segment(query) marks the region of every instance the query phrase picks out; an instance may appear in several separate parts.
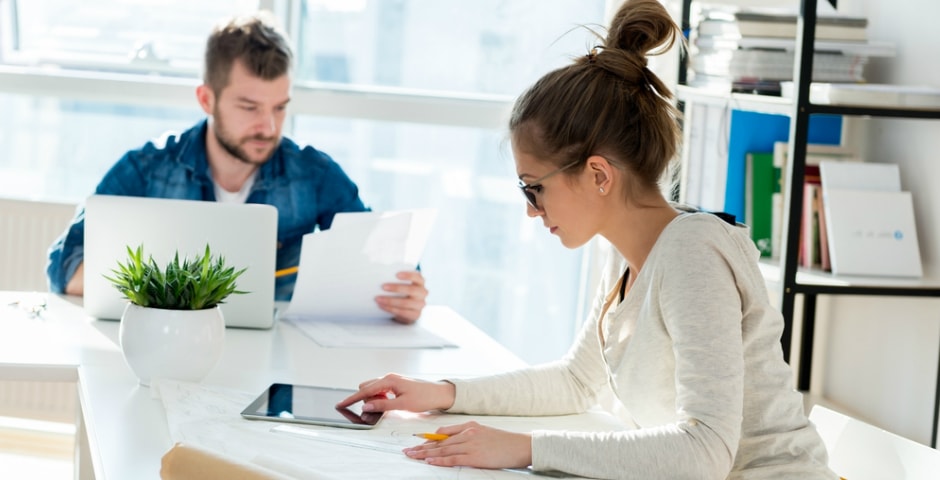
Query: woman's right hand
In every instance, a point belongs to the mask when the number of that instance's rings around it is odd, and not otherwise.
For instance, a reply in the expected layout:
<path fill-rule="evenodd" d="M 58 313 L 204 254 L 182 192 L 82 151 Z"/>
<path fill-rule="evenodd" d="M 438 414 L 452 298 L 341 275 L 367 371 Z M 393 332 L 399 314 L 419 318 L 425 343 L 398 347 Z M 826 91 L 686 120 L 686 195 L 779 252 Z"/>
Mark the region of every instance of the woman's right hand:
<path fill-rule="evenodd" d="M 388 374 L 380 378 L 367 381 L 360 384 L 358 391 L 337 404 L 337 408 L 344 408 L 359 401 L 363 401 L 362 412 L 380 412 L 394 410 L 403 410 L 417 412 L 436 410 L 445 410 L 451 407 L 455 400 L 456 390 L 454 385 L 446 381 L 431 382 L 409 378 L 396 374 Z"/>

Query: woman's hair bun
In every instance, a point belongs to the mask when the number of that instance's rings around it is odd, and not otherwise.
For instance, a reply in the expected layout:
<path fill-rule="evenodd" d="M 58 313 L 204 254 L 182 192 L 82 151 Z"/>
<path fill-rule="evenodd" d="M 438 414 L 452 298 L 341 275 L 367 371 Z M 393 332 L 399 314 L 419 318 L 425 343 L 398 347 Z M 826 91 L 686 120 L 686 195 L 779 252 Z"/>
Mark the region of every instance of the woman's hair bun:
<path fill-rule="evenodd" d="M 609 50 L 621 50 L 645 56 L 647 53 L 658 54 L 669 50 L 676 42 L 679 30 L 677 25 L 663 5 L 657 0 L 626 0 L 617 12 L 611 21 L 604 47 Z M 653 50 L 661 46 L 660 50 Z"/>
<path fill-rule="evenodd" d="M 624 81 L 628 84 L 651 89 L 660 95 L 669 96 L 666 86 L 647 69 L 648 62 L 647 55 L 661 54 L 669 50 L 681 35 L 678 27 L 661 3 L 657 0 L 627 0 L 619 9 L 613 18 L 603 45 L 597 45 L 586 55 L 575 60 L 575 64 L 589 64 L 599 68 Z"/>

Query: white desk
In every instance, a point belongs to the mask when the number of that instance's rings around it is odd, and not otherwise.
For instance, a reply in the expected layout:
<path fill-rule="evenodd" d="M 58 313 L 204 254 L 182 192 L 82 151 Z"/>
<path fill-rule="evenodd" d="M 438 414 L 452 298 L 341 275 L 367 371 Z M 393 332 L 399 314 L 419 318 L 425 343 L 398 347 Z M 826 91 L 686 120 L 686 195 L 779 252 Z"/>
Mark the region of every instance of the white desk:
<path fill-rule="evenodd" d="M 48 309 L 38 318 L 29 318 L 23 310 L 7 305 L 37 295 L 18 292 L 0 292 L 0 378 L 21 380 L 78 381 L 80 403 L 79 434 L 86 432 L 88 442 L 82 442 L 80 477 L 101 479 L 158 478 L 161 457 L 172 445 L 162 402 L 152 398 L 150 389 L 139 386 L 135 376 L 125 364 L 118 345 L 118 322 L 99 321 L 85 316 L 80 306 L 80 299 L 47 295 Z M 459 343 L 459 348 L 435 349 L 356 349 L 322 348 L 288 323 L 280 323 L 270 330 L 227 329 L 225 351 L 219 364 L 202 383 L 257 393 L 273 381 L 355 388 L 359 381 L 393 372 L 424 377 L 466 376 L 492 373 L 523 366 L 523 362 L 460 316 L 445 307 L 428 307 L 420 322 L 430 330 Z"/>
<path fill-rule="evenodd" d="M 79 401 L 77 478 L 85 479 L 136 479 L 159 478 L 160 459 L 173 445 L 162 400 L 153 398 L 151 389 L 140 385 L 124 361 L 118 343 L 119 322 L 94 320 L 83 313 L 80 298 L 17 292 L 0 292 L 0 380 L 77 381 Z M 227 329 L 223 358 L 202 384 L 223 390 L 259 393 L 272 382 L 278 382 L 355 388 L 360 381 L 392 372 L 432 379 L 490 374 L 524 366 L 524 362 L 447 307 L 428 307 L 420 322 L 426 328 L 459 344 L 459 348 L 409 349 L 322 348 L 290 323 L 280 322 L 270 330 Z M 620 424 L 607 415 L 588 414 L 550 419 L 501 417 L 524 431 L 539 428 L 566 428 L 605 429 L 620 428 Z M 24 309 L 9 305 L 16 301 L 27 302 L 42 297 L 48 301 L 48 308 L 37 318 L 30 318 Z M 356 446 L 350 452 L 342 452 L 334 463 L 346 465 L 357 461 Z M 472 472 L 444 469 L 435 473 L 432 478 L 456 478 Z M 520 475 L 503 472 L 475 471 L 479 478 L 494 478 Z M 382 471 L 384 478 L 408 478 L 414 475 L 392 471 Z M 234 422 L 242 421 L 233 411 Z M 452 423 L 467 421 L 458 417 Z"/>

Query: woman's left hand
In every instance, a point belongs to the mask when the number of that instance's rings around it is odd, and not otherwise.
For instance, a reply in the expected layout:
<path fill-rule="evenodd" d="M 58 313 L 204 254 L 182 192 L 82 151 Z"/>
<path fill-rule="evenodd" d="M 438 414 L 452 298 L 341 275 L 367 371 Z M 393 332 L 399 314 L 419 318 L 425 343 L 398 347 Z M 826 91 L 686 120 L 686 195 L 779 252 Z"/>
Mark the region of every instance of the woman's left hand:
<path fill-rule="evenodd" d="M 418 320 L 426 304 L 425 300 L 429 292 L 425 287 L 425 279 L 418 270 L 398 272 L 396 277 L 406 283 L 387 283 L 382 285 L 383 290 L 394 295 L 376 296 L 375 301 L 382 310 L 392 314 L 395 321 L 405 324 L 411 324 Z"/>
<path fill-rule="evenodd" d="M 441 427 L 435 433 L 450 435 L 446 440 L 432 441 L 402 450 L 408 457 L 424 461 L 429 464 L 439 466 L 466 466 L 489 469 L 524 468 L 531 464 L 531 436 L 527 434 L 509 432 L 481 425 L 476 422 L 468 422 L 463 424 Z"/>

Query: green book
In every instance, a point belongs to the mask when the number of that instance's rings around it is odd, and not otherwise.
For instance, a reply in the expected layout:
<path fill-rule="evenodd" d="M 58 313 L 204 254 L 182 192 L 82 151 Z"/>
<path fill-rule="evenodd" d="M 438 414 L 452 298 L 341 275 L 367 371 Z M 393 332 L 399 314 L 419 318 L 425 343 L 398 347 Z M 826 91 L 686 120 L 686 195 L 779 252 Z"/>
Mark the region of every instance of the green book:
<path fill-rule="evenodd" d="M 773 197 L 775 191 L 779 192 L 779 170 L 775 169 L 773 152 L 750 152 L 746 155 L 745 222 L 750 228 L 751 236 L 761 253 L 761 257 L 771 257 L 773 253 L 772 249 Z"/>

